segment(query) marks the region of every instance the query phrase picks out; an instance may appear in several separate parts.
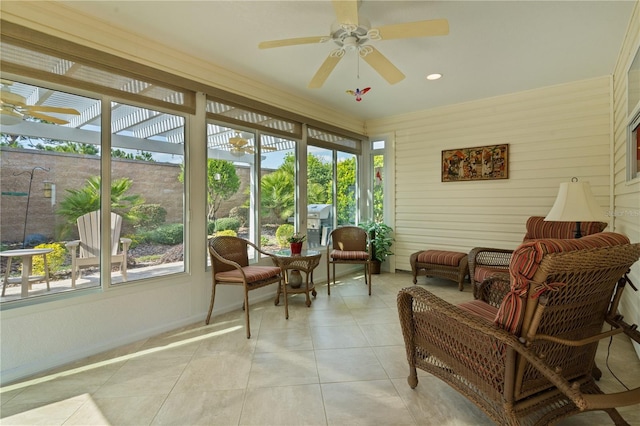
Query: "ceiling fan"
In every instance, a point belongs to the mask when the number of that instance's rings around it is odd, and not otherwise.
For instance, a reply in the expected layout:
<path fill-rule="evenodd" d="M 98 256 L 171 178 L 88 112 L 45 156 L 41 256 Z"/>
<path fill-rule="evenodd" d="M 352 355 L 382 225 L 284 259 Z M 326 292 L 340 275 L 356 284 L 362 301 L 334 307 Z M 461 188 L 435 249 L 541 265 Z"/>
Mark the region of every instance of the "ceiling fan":
<path fill-rule="evenodd" d="M 0 122 L 5 125 L 19 124 L 25 116 L 37 118 L 57 124 L 68 124 L 68 121 L 44 113 L 50 113 L 76 115 L 81 115 L 77 110 L 70 108 L 57 107 L 40 105 L 26 105 L 26 98 L 18 94 L 11 92 L 10 87 L 12 82 L 5 80 L 0 80 L 2 86 L 0 90 Z"/>
<path fill-rule="evenodd" d="M 230 151 L 232 155 L 239 156 L 246 154 L 254 154 L 255 150 L 253 146 L 249 145 L 249 141 L 241 136 L 241 133 L 238 131 L 234 131 L 235 135 L 229 138 Z M 272 146 L 263 146 L 260 148 L 264 151 L 274 151 L 278 149 Z"/>
<path fill-rule="evenodd" d="M 259 48 L 264 49 L 295 45 L 321 43 L 333 40 L 339 47 L 329 54 L 308 85 L 309 88 L 320 88 L 347 51 L 355 51 L 377 72 L 390 84 L 394 84 L 404 79 L 404 74 L 374 47 L 366 42 L 373 41 L 444 35 L 450 33 L 447 19 L 427 20 L 382 26 L 377 28 L 370 28 L 370 22 L 358 16 L 358 6 L 359 0 L 332 0 L 337 18 L 337 22 L 332 25 L 330 35 L 305 37 L 259 42 Z"/>

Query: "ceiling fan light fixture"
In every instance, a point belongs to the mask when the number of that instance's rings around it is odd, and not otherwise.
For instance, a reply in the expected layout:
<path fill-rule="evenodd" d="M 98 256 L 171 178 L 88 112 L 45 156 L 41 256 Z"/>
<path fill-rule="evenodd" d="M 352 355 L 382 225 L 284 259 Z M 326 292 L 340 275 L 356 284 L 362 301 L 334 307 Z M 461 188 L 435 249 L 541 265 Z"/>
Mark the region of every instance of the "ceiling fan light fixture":
<path fill-rule="evenodd" d="M 443 75 L 439 73 L 433 73 L 426 76 L 426 79 L 432 81 L 440 79 Z"/>
<path fill-rule="evenodd" d="M 234 148 L 233 147 L 230 151 L 231 155 L 235 157 L 241 157 L 245 155 L 244 151 L 240 149 Z"/>

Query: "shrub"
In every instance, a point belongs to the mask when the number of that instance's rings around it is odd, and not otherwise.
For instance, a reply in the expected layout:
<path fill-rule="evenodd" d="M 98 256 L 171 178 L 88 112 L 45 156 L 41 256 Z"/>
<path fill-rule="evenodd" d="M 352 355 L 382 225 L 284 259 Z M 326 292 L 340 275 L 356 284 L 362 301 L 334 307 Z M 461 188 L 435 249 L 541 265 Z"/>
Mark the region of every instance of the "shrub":
<path fill-rule="evenodd" d="M 129 249 L 133 249 L 137 247 L 139 244 L 143 244 L 144 243 L 149 242 L 149 232 L 139 232 L 141 233 L 131 234 L 121 235 L 121 237 L 125 238 L 129 238 L 131 241 L 129 248 Z"/>
<path fill-rule="evenodd" d="M 216 231 L 232 230 L 237 233 L 239 229 L 240 225 L 240 221 L 236 218 L 227 217 L 225 218 L 221 218 L 216 220 L 216 228 L 215 226 Z"/>
<path fill-rule="evenodd" d="M 216 232 L 215 236 L 230 236 L 237 237 L 237 233 L 235 231 L 231 230 L 222 230 L 224 231 L 220 231 Z"/>
<path fill-rule="evenodd" d="M 248 217 L 249 211 L 248 207 L 240 206 L 236 206 L 231 209 L 229 213 L 229 217 L 238 219 L 240 224 L 240 226 L 245 227 L 248 222 Z"/>
<path fill-rule="evenodd" d="M 30 234 L 25 237 L 24 246 L 28 248 L 29 247 L 34 247 L 37 245 L 43 244 L 47 242 L 48 238 L 45 236 L 41 234 Z"/>
<path fill-rule="evenodd" d="M 277 229 L 275 234 L 278 244 L 282 247 L 286 247 L 289 245 L 288 240 L 294 233 L 294 226 L 290 224 L 281 224 Z"/>
<path fill-rule="evenodd" d="M 165 223 L 167 213 L 166 209 L 158 204 L 141 204 L 132 207 L 129 212 L 133 227 L 139 229 L 151 229 L 156 228 Z"/>
<path fill-rule="evenodd" d="M 59 243 L 48 243 L 38 245 L 34 248 L 39 249 L 50 249 L 54 250 L 46 255 L 49 268 L 49 273 L 57 272 L 61 267 L 63 265 L 66 258 L 67 251 L 63 244 Z M 43 256 L 33 256 L 32 267 L 33 274 L 38 275 L 44 275 L 44 265 Z"/>
<path fill-rule="evenodd" d="M 215 222 L 211 221 L 208 221 L 207 228 L 207 235 L 213 235 L 215 232 Z"/>
<path fill-rule="evenodd" d="M 263 235 L 260 238 L 260 242 L 262 247 L 269 245 L 270 241 L 268 237 Z"/>
<path fill-rule="evenodd" d="M 176 223 L 172 224 L 165 224 L 145 234 L 149 242 L 157 244 L 172 245 L 179 244 L 183 242 L 184 227 L 182 223 Z"/>

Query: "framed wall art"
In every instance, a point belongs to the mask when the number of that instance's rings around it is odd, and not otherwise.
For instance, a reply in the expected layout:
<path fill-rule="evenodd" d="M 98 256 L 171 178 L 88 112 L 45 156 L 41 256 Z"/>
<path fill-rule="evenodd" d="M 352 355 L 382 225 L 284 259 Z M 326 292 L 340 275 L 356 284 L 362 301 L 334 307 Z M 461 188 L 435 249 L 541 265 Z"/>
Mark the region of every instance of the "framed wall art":
<path fill-rule="evenodd" d="M 447 150 L 442 150 L 442 165 L 441 182 L 466 181 L 504 179 L 508 179 L 508 144 L 495 145 Z"/>

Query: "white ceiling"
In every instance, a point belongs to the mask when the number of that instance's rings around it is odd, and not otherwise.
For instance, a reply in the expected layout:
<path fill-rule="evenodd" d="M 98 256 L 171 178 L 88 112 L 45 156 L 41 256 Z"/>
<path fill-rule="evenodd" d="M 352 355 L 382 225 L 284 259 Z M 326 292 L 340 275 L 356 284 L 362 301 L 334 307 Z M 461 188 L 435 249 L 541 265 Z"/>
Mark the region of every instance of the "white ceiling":
<path fill-rule="evenodd" d="M 307 84 L 335 45 L 331 43 L 293 46 L 262 50 L 257 47 L 260 41 L 299 37 L 328 35 L 335 18 L 332 1 L 110 1 L 61 1 L 64 5 L 168 46 L 339 111 L 365 119 L 382 117 L 612 74 L 635 2 L 631 0 L 587 1 L 362 1 L 359 16 L 368 18 L 372 27 L 422 20 L 446 18 L 449 22 L 450 34 L 446 36 L 377 41 L 371 43 L 406 75 L 406 79 L 391 86 L 352 52 L 344 57 L 321 89 L 308 89 Z M 372 87 L 360 103 L 345 90 Z M 425 76 L 435 72 L 445 75 L 439 81 L 426 81 Z"/>

